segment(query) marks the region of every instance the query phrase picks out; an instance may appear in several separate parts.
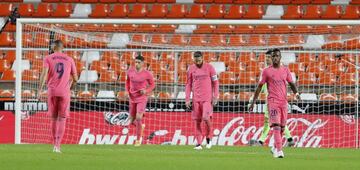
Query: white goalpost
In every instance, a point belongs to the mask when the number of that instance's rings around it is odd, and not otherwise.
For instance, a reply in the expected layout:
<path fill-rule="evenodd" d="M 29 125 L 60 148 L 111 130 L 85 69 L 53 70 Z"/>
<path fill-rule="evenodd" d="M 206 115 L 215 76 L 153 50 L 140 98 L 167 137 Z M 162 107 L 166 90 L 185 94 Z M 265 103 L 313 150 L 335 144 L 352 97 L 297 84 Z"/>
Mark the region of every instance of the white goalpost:
<path fill-rule="evenodd" d="M 185 108 L 185 85 L 187 68 L 192 64 L 192 54 L 196 51 L 203 52 L 205 61 L 213 65 L 218 75 L 220 84 L 220 97 L 218 105 L 214 107 L 214 115 L 212 119 L 214 125 L 212 143 L 216 145 L 235 146 L 247 145 L 249 141 L 259 139 L 263 128 L 266 95 L 261 93 L 254 112 L 248 112 L 247 107 L 258 82 L 262 70 L 267 66 L 265 52 L 272 48 L 280 48 L 282 55 L 282 64 L 289 66 L 303 100 L 295 102 L 293 94 L 288 90 L 289 113 L 287 124 L 297 147 L 352 148 L 359 148 L 359 79 L 360 21 L 356 20 L 200 20 L 175 19 L 173 20 L 159 19 L 54 19 L 18 18 L 16 28 L 16 61 L 15 103 L 12 107 L 15 111 L 15 144 L 51 143 L 50 119 L 47 115 L 46 91 L 37 92 L 42 65 L 42 61 L 49 52 L 51 42 L 58 39 L 63 40 L 65 47 L 64 52 L 75 60 L 80 81 L 72 91 L 70 114 L 63 142 L 67 144 L 133 144 L 135 139 L 135 128 L 128 124 L 128 100 L 124 97 L 126 72 L 134 63 L 133 58 L 139 54 L 144 56 L 147 69 L 153 73 L 156 86 L 149 99 L 144 120 L 146 127 L 144 137 L 144 144 L 172 145 L 191 145 L 195 143 L 194 126 L 190 111 Z M 272 145 L 274 141 L 270 132 L 265 142 L 266 145 Z M 43 97 L 37 100 L 38 92 Z"/>

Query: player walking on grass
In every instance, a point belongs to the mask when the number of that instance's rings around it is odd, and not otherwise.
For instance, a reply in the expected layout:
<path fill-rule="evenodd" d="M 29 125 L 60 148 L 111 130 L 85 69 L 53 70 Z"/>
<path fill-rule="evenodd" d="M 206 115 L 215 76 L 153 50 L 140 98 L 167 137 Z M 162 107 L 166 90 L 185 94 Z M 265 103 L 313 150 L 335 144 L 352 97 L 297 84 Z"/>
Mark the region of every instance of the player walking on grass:
<path fill-rule="evenodd" d="M 217 75 L 213 66 L 208 63 L 203 62 L 203 57 L 202 52 L 198 51 L 193 54 L 194 60 L 194 64 L 190 66 L 190 67 L 187 73 L 187 80 L 185 89 L 186 99 L 186 106 L 189 110 L 191 106 L 190 100 L 190 96 L 191 92 L 193 93 L 192 104 L 192 119 L 195 120 L 196 128 L 195 134 L 196 134 L 197 145 L 194 149 L 198 150 L 202 149 L 201 143 L 203 138 L 201 126 L 202 121 L 206 122 L 205 123 L 206 148 L 210 149 L 212 145 L 211 143 L 212 133 L 212 124 L 211 120 L 213 111 L 213 106 L 217 104 L 219 93 L 219 85 Z"/>
<path fill-rule="evenodd" d="M 266 82 L 267 86 L 267 89 L 269 93 L 268 98 L 267 96 L 268 109 L 270 112 L 270 127 L 272 127 L 273 132 L 275 141 L 274 146 L 276 147 L 272 147 L 271 150 L 273 157 L 279 158 L 283 158 L 284 154 L 282 150 L 282 134 L 285 128 L 287 117 L 287 84 L 289 84 L 292 90 L 295 94 L 296 99 L 300 99 L 300 97 L 295 84 L 293 82 L 289 69 L 285 67 L 280 64 L 281 57 L 281 53 L 279 49 L 274 49 L 271 57 L 272 61 L 272 66 L 265 68 L 262 73 L 262 77 L 256 90 L 254 96 L 254 98 L 249 108 L 249 111 L 252 111 L 255 103 L 258 97 L 262 87 Z"/>
<path fill-rule="evenodd" d="M 60 147 L 63 136 L 64 136 L 66 124 L 66 120 L 69 116 L 70 104 L 70 97 L 71 93 L 70 89 L 78 80 L 75 64 L 73 59 L 62 52 L 63 48 L 63 44 L 61 40 L 56 40 L 53 45 L 54 53 L 50 55 L 45 57 L 43 64 L 43 70 L 41 74 L 40 81 L 40 87 L 38 90 L 38 97 L 40 100 L 40 94 L 42 90 L 46 80 L 47 80 L 48 106 L 48 113 L 52 118 L 51 124 L 53 143 L 54 145 L 53 152 L 61 153 Z"/>
<path fill-rule="evenodd" d="M 150 94 L 155 87 L 153 75 L 147 70 L 143 68 L 144 62 L 144 56 L 138 55 L 135 59 L 135 67 L 131 67 L 127 72 L 126 87 L 126 91 L 129 97 L 129 111 L 131 118 L 131 124 L 134 124 L 136 127 L 136 131 L 137 139 L 135 142 L 135 146 L 140 146 L 142 142 L 144 127 L 145 129 L 145 124 L 142 124 L 142 119 L 144 115 L 147 102 L 148 98 L 148 94 Z"/>
<path fill-rule="evenodd" d="M 264 143 L 267 137 L 270 130 L 269 119 L 268 109 L 266 104 L 264 108 L 264 121 L 263 130 L 262 132 L 259 140 L 253 140 L 255 139 L 250 140 L 250 146 L 263 146 Z M 286 125 L 285 126 L 284 134 L 287 140 L 287 145 L 290 147 L 295 145 L 295 144 L 291 135 L 290 131 Z M 272 61 L 271 56 L 273 51 L 270 49 L 265 53 L 266 59 L 266 63 L 265 61 L 266 66 L 268 66 L 272 65 Z M 264 84 L 261 89 L 261 92 L 266 94 L 268 96 L 267 86 L 268 85 Z M 252 102 L 251 100 L 250 103 Z"/>

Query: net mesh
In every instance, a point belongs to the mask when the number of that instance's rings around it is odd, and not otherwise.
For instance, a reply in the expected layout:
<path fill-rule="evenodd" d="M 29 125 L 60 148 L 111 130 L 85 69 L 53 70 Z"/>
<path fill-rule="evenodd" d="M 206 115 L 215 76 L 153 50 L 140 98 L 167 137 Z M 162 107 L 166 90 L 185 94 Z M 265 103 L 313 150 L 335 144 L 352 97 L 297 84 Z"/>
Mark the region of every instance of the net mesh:
<path fill-rule="evenodd" d="M 293 78 L 298 86 L 302 97 L 302 101 L 295 101 L 290 89 L 288 97 L 289 105 L 288 125 L 297 147 L 356 147 L 357 119 L 356 115 L 358 98 L 356 77 L 360 44 L 359 33 L 359 26 L 269 25 L 147 25 L 125 24 L 24 24 L 22 42 L 22 118 L 21 139 L 22 143 L 51 143 L 50 119 L 46 114 L 46 91 L 41 92 L 42 100 L 36 101 L 36 91 L 39 86 L 39 75 L 42 70 L 43 59 L 49 52 L 51 42 L 58 39 L 63 40 L 65 47 L 65 53 L 74 58 L 79 76 L 79 82 L 72 91 L 71 106 L 71 115 L 68 121 L 63 143 L 98 144 L 133 144 L 135 139 L 135 127 L 127 125 L 128 100 L 125 96 L 126 70 L 134 64 L 134 57 L 141 53 L 145 58 L 146 68 L 151 71 L 155 79 L 156 87 L 150 96 L 144 120 L 145 124 L 144 144 L 195 144 L 195 127 L 189 110 L 185 109 L 184 100 L 185 96 L 184 89 L 187 68 L 193 63 L 192 54 L 196 51 L 203 51 L 205 61 L 213 65 L 219 77 L 220 87 L 220 95 L 219 104 L 214 108 L 213 123 L 213 145 L 247 145 L 251 139 L 258 139 L 263 129 L 266 94 L 261 94 L 253 113 L 248 112 L 247 107 L 263 69 L 267 66 L 265 52 L 270 48 L 278 48 L 282 50 L 282 63 L 290 68 Z M 271 132 L 265 143 L 272 146 L 273 140 Z"/>

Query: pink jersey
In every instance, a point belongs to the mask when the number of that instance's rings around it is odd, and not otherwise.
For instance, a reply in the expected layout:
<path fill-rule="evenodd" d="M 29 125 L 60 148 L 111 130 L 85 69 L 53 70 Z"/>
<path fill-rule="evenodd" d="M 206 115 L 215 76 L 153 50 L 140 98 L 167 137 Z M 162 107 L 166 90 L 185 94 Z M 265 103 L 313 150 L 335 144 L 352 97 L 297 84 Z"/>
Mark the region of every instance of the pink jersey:
<path fill-rule="evenodd" d="M 190 96 L 191 90 L 193 93 L 193 101 L 212 101 L 212 97 L 218 98 L 219 92 L 219 85 L 217 76 L 214 68 L 211 64 L 205 63 L 204 63 L 201 68 L 198 68 L 195 64 L 191 65 L 188 71 L 187 75 L 187 79 L 185 91 L 186 97 L 186 101 L 190 101 Z"/>
<path fill-rule="evenodd" d="M 136 68 L 132 67 L 128 70 L 127 75 L 126 86 L 126 90 L 129 94 L 130 100 L 130 102 L 134 103 L 145 102 L 147 101 L 147 97 L 150 92 L 155 88 L 154 79 L 151 73 L 151 72 L 148 71 L 144 69 L 137 73 Z M 144 95 L 140 94 L 140 90 L 146 90 L 146 94 Z"/>
<path fill-rule="evenodd" d="M 271 66 L 266 68 L 265 68 L 262 73 L 262 77 L 259 84 L 263 84 L 267 83 L 268 95 L 268 101 L 275 100 L 279 102 L 287 102 L 287 82 L 292 82 L 292 77 L 288 67 L 280 66 L 279 68 L 275 68 Z"/>
<path fill-rule="evenodd" d="M 45 57 L 43 65 L 44 68 L 49 68 L 47 80 L 48 94 L 54 96 L 65 96 L 70 95 L 71 77 L 71 75 L 77 75 L 76 70 L 75 64 L 74 60 L 70 57 L 63 53 L 57 52 Z"/>

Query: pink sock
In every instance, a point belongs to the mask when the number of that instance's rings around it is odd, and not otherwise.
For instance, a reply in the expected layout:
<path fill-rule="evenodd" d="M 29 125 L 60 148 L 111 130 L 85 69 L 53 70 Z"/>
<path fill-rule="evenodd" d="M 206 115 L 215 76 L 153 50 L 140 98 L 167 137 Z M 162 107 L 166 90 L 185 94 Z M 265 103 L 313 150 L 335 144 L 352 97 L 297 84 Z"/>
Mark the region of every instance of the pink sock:
<path fill-rule="evenodd" d="M 206 129 L 206 138 L 209 138 L 211 141 L 212 135 L 212 124 L 210 120 L 205 120 L 206 127 L 205 125 Z"/>
<path fill-rule="evenodd" d="M 137 140 L 140 140 L 141 136 L 142 122 L 141 120 L 135 120 L 136 126 L 136 127 Z"/>
<path fill-rule="evenodd" d="M 197 144 L 200 145 L 201 145 L 202 141 L 202 132 L 201 125 L 201 121 L 198 121 L 197 119 L 196 124 L 196 136 Z"/>
<path fill-rule="evenodd" d="M 56 147 L 60 148 L 61 142 L 64 135 L 66 124 L 66 118 L 60 118 L 60 116 L 57 120 L 57 131 L 56 136 L 57 140 Z"/>
<path fill-rule="evenodd" d="M 277 126 L 276 126 L 274 127 L 273 128 L 274 137 L 275 143 L 275 148 L 278 150 L 276 151 L 281 151 L 282 149 L 282 138 L 281 131 L 281 127 Z"/>
<path fill-rule="evenodd" d="M 53 145 L 55 146 L 57 142 L 56 136 L 57 126 L 57 120 L 56 119 L 52 119 L 51 122 L 52 137 Z"/>

